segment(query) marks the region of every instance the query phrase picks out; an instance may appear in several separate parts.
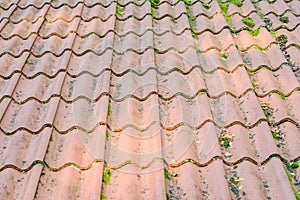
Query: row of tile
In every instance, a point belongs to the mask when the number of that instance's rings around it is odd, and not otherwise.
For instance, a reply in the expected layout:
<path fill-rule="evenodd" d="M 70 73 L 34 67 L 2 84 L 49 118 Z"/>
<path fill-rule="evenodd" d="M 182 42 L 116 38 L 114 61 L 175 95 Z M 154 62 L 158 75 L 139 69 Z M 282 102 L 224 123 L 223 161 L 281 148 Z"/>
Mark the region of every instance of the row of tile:
<path fill-rule="evenodd" d="M 108 95 L 108 88 L 99 87 L 109 80 L 109 71 L 105 71 L 98 77 L 93 77 L 86 73 L 76 78 L 73 78 L 68 76 L 64 77 L 66 73 L 59 73 L 55 78 L 51 79 L 44 76 L 39 76 L 33 79 L 27 79 L 21 76 L 14 75 L 12 78 L 2 81 L 1 94 L 0 100 L 13 99 L 15 103 L 23 104 L 33 100 L 47 103 L 53 98 L 61 97 L 65 103 L 69 103 L 83 98 L 86 100 L 98 101 L 103 96 L 109 96 L 116 102 L 124 101 L 128 97 L 133 97 L 138 100 L 142 101 L 154 94 L 158 94 L 161 99 L 165 100 L 172 99 L 177 95 L 182 96 L 187 99 L 194 98 L 200 92 L 205 92 L 212 99 L 217 99 L 226 94 L 228 94 L 235 98 L 242 98 L 247 92 L 254 91 L 258 97 L 264 97 L 274 92 L 280 95 L 287 97 L 299 89 L 299 83 L 293 73 L 289 66 L 285 65 L 274 72 L 267 69 L 262 69 L 253 74 L 249 73 L 253 79 L 245 81 L 240 85 L 240 81 L 247 77 L 247 71 L 242 67 L 237 68 L 233 73 L 229 74 L 222 70 L 218 70 L 211 73 L 201 75 L 199 68 L 195 68 L 187 74 L 183 75 L 176 71 L 172 72 L 169 76 L 161 75 L 157 74 L 155 70 L 149 70 L 144 76 L 139 76 L 134 73 L 129 72 L 120 77 L 114 75 L 113 78 L 116 82 L 113 86 L 118 89 L 118 93 L 111 93 Z M 162 80 L 159 84 L 158 88 L 169 90 L 168 93 L 162 92 L 158 92 L 155 86 L 158 82 L 154 81 L 145 81 L 143 85 L 134 85 L 130 86 L 130 83 L 142 81 L 148 76 L 156 76 Z M 209 85 L 217 80 L 222 80 L 223 84 L 216 86 Z M 185 84 L 189 89 L 188 91 L 179 84 Z M 141 87 L 143 90 L 143 95 L 137 92 Z M 186 82 L 191 79 L 196 82 Z M 86 87 L 79 87 L 84 84 Z M 288 79 L 291 83 L 286 83 Z M 175 80 L 179 80 L 176 84 Z M 33 86 L 37 89 L 33 90 Z M 226 81 L 231 79 L 231 82 Z"/>
<path fill-rule="evenodd" d="M 105 161 L 111 168 L 120 168 L 120 170 L 129 170 L 137 164 L 140 168 L 150 170 L 158 166 L 153 162 L 164 158 L 168 164 L 173 165 L 181 162 L 187 159 L 191 159 L 206 166 L 211 164 L 211 160 L 215 157 L 221 156 L 227 163 L 234 163 L 245 158 L 250 158 L 259 163 L 263 163 L 268 162 L 269 157 L 273 155 L 278 155 L 286 160 L 292 160 L 299 157 L 299 128 L 290 122 L 284 122 L 277 126 L 270 128 L 267 122 L 259 122 L 255 127 L 248 129 L 237 124 L 225 129 L 216 127 L 213 123 L 207 123 L 197 130 L 193 130 L 185 126 L 180 127 L 170 131 L 166 130 L 162 131 L 156 127 L 143 132 L 124 130 L 120 132 L 105 131 L 105 126 L 97 126 L 95 130 L 90 134 L 80 130 L 75 130 L 63 135 L 46 127 L 42 132 L 36 135 L 32 135 L 25 131 L 20 131 L 14 135 L 8 137 L 1 133 L 1 148 L 0 153 L 1 161 L 0 166 L 1 172 L 13 167 L 19 170 L 26 170 L 31 168 L 35 161 L 44 160 L 52 171 L 60 171 L 71 166 L 65 165 L 70 163 L 83 169 L 93 163 L 96 159 Z M 221 141 L 223 137 L 221 131 L 226 130 L 233 138 L 230 146 L 225 148 Z M 12 151 L 17 144 L 20 151 Z M 274 139 L 276 133 L 280 139 Z M 275 133 L 275 129 L 279 131 Z M 49 147 L 47 145 L 50 140 Z M 97 140 L 97 144 L 93 143 Z"/>
<path fill-rule="evenodd" d="M 237 102 L 227 97 L 208 102 L 207 97 L 202 95 L 191 101 L 187 102 L 178 97 L 170 102 L 160 102 L 155 95 L 143 103 L 128 100 L 127 105 L 110 102 L 111 111 L 107 111 L 107 99 L 89 107 L 83 102 L 79 101 L 77 105 L 68 105 L 55 102 L 45 106 L 27 104 L 22 108 L 14 107 L 10 105 L 1 121 L 1 129 L 6 129 L 1 135 L 2 146 L 0 152 L 2 162 L 0 168 L 10 164 L 20 168 L 26 168 L 36 160 L 42 160 L 50 140 L 46 162 L 53 167 L 60 167 L 68 162 L 73 162 L 80 166 L 88 165 L 96 158 L 103 158 L 105 140 L 107 148 L 111 148 L 109 155 L 113 157 L 106 160 L 112 167 L 127 161 L 135 161 L 143 166 L 156 157 L 161 145 L 160 138 L 164 137 L 165 152 L 170 151 L 170 155 L 165 158 L 170 162 L 176 158 L 171 157 L 172 153 L 181 156 L 180 152 L 168 149 L 170 144 L 176 146 L 180 150 L 191 148 L 197 153 L 188 153 L 185 158 L 179 157 L 183 159 L 192 158 L 202 163 L 208 161 L 215 156 L 220 154 L 220 149 L 219 140 L 223 137 L 220 130 L 224 126 L 234 139 L 229 146 L 231 155 L 228 161 L 235 161 L 246 156 L 262 161 L 272 154 L 278 153 L 287 159 L 292 159 L 298 156 L 298 142 L 300 115 L 297 109 L 297 103 L 300 93 L 298 92 L 283 100 L 276 94 L 263 98 L 256 99 L 254 94 L 248 94 Z M 7 132 L 20 127 L 26 127 L 30 129 L 35 129 L 33 133 L 27 131 L 19 130 L 10 136 L 6 136 Z M 106 121 L 106 112 L 112 112 L 108 115 L 107 122 L 110 128 L 106 131 L 106 126 L 97 126 L 97 121 Z M 53 131 L 47 127 L 42 128 L 40 132 L 35 131 L 46 123 L 52 124 L 57 128 Z M 19 151 L 13 155 L 10 150 L 17 145 L 22 151 L 22 157 Z M 65 130 L 73 126 L 84 127 L 80 129 L 72 129 L 64 134 L 57 130 Z M 150 127 L 139 131 L 131 125 L 124 129 L 120 129 L 120 127 L 132 124 L 139 128 Z M 275 147 L 276 143 L 273 137 L 278 139 L 280 151 Z M 161 129 L 160 123 L 150 123 L 156 121 L 162 123 L 167 128 Z M 38 115 L 32 108 L 36 108 Z M 194 130 L 189 126 L 195 126 Z M 89 133 L 83 129 L 89 129 Z M 224 157 L 227 151 L 223 151 Z M 151 143 L 150 147 L 145 144 Z M 103 145 L 98 145 L 99 141 Z M 149 156 L 144 155 L 149 152 Z M 47 108 L 50 106 L 55 109 Z"/>
<path fill-rule="evenodd" d="M 20 198 L 25 195 L 28 197 L 40 199 L 55 198 L 73 198 L 96 199 L 104 196 L 110 199 L 121 199 L 125 193 L 129 199 L 147 198 L 156 199 L 154 198 L 164 199 L 168 197 L 173 198 L 187 199 L 194 198 L 211 198 L 213 199 L 246 197 L 249 198 L 267 198 L 294 199 L 294 195 L 287 177 L 285 173 L 285 168 L 279 159 L 273 158 L 265 166 L 256 166 L 246 161 L 234 167 L 224 166 L 221 161 L 215 161 L 209 166 L 204 168 L 200 168 L 190 163 L 185 164 L 179 168 L 169 169 L 170 179 L 165 181 L 163 165 L 158 163 L 156 170 L 152 170 L 145 173 L 141 170 L 136 169 L 131 171 L 126 170 L 122 171 L 109 170 L 110 175 L 108 177 L 109 184 L 101 183 L 102 179 L 102 172 L 106 170 L 102 163 L 96 164 L 90 169 L 86 171 L 78 171 L 73 168 L 67 168 L 58 172 L 54 172 L 44 169 L 40 180 L 38 175 L 42 170 L 42 166 L 35 166 L 30 172 L 22 173 L 12 170 L 8 170 L 2 177 L 1 182 L 9 183 L 1 195 L 5 198 Z M 130 180 L 131 184 L 125 184 L 125 180 Z M 298 169 L 296 173 L 299 178 L 299 171 Z M 35 192 L 37 186 L 37 191 Z"/>
<path fill-rule="evenodd" d="M 45 6 L 51 4 L 51 7 L 56 8 L 60 8 L 66 6 L 73 10 L 76 7 L 80 4 L 85 4 L 86 7 L 90 7 L 99 6 L 107 8 L 116 3 L 122 7 L 133 6 L 138 6 L 140 7 L 148 3 L 147 1 L 134 1 L 130 0 L 120 1 L 83 1 L 46 1 L 48 2 L 38 0 L 33 2 L 28 3 L 27 1 L 3 1 L 0 5 L 0 9 L 7 10 L 15 6 L 22 10 L 27 9 L 33 7 L 37 9 L 40 9 Z M 238 7 L 231 3 L 229 3 L 229 7 L 228 14 L 230 15 L 235 14 L 239 14 L 245 16 L 249 15 L 250 12 L 255 12 L 257 8 L 259 11 L 261 7 L 267 9 L 262 9 L 264 14 L 272 13 L 276 13 L 280 15 L 289 10 L 299 15 L 298 2 L 296 1 L 286 1 L 278 0 L 274 2 L 276 3 L 271 2 L 263 1 L 254 2 L 249 0 L 242 1 L 242 6 Z M 189 5 L 189 7 L 194 8 L 199 11 L 200 10 L 205 14 L 209 16 L 219 11 L 216 1 L 203 1 L 193 0 Z M 167 5 L 171 6 L 175 6 L 183 2 L 180 0 L 170 0 L 168 1 L 164 0 L 158 3 L 158 7 Z M 206 6 L 202 6 L 205 2 Z"/>
<path fill-rule="evenodd" d="M 94 32 L 99 35 L 103 35 L 113 28 L 112 24 L 113 18 L 117 17 L 118 23 L 125 24 L 136 24 L 135 29 L 138 24 L 143 24 L 143 27 L 139 28 L 139 32 L 151 27 L 144 26 L 146 18 L 151 18 L 151 12 L 146 13 L 138 7 L 127 8 L 119 14 L 112 16 L 111 13 L 116 13 L 116 5 L 113 5 L 108 9 L 98 6 L 91 8 L 84 7 L 83 5 L 78 5 L 75 10 L 65 6 L 58 9 L 54 9 L 49 6 L 34 10 L 27 9 L 24 11 L 11 9 L 3 13 L 2 19 L 6 19 L 5 21 L 1 21 L 0 26 L 5 29 L 1 32 L 2 37 L 7 39 L 11 37 L 11 35 L 19 35 L 23 38 L 28 38 L 31 33 L 38 33 L 43 37 L 47 37 L 54 33 L 64 37 L 74 29 L 72 25 L 74 20 L 82 19 L 81 26 L 84 27 L 91 24 L 104 26 L 105 29 L 99 32 L 99 28 L 89 32 Z M 216 33 L 229 26 L 221 13 L 215 13 L 211 19 L 204 15 L 196 14 L 197 9 L 194 11 L 192 10 L 187 14 L 185 6 L 183 2 L 176 5 L 175 14 L 174 9 L 169 4 L 165 4 L 168 8 L 161 7 L 154 11 L 154 18 L 157 23 L 162 23 L 159 29 L 171 30 L 177 33 L 191 27 L 187 20 L 187 15 L 195 15 L 194 32 L 199 34 L 207 30 Z M 292 30 L 298 26 L 299 22 L 298 18 L 292 13 L 286 13 L 285 17 L 288 17 L 288 23 L 282 23 L 276 15 L 272 14 L 268 15 L 276 30 L 283 27 L 287 29 Z M 231 28 L 235 32 L 239 31 L 247 27 L 242 21 L 245 18 L 239 15 L 232 16 Z M 254 29 L 256 29 L 264 24 L 263 19 L 260 18 L 257 13 L 250 13 L 248 16 L 252 18 L 255 24 Z M 22 30 L 16 29 L 17 33 L 10 33 L 10 30 L 15 30 L 14 27 L 18 27 L 19 23 L 23 23 Z M 39 27 L 39 21 L 44 21 L 45 23 L 38 32 L 34 27 Z M 150 5 L 144 4 L 144 10 L 149 10 Z M 55 27 L 56 29 L 49 33 L 50 27 Z M 87 35 L 83 33 L 80 28 L 78 34 L 81 35 Z M 63 18 L 64 13 L 68 13 L 68 18 Z M 170 26 L 170 16 L 174 24 Z M 132 31 L 131 29 L 126 29 L 127 32 Z M 121 15 L 126 20 L 122 21 Z M 47 10 L 47 15 L 44 14 Z M 220 8 L 217 4 L 216 7 Z M 124 35 L 126 33 L 120 33 Z"/>

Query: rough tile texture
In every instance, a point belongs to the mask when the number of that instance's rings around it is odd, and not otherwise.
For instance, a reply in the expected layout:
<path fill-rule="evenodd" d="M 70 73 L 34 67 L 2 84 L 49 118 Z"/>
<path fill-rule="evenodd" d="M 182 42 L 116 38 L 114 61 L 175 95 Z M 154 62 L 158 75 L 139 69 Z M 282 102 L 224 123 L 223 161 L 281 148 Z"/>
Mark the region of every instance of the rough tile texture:
<path fill-rule="evenodd" d="M 208 0 L 112 0 L 13 0 L 0 0 L 0 195 L 2 200 L 19 199 L 229 199 L 300 199 L 300 76 L 300 1 L 296 0 L 230 0 L 226 1 Z"/>

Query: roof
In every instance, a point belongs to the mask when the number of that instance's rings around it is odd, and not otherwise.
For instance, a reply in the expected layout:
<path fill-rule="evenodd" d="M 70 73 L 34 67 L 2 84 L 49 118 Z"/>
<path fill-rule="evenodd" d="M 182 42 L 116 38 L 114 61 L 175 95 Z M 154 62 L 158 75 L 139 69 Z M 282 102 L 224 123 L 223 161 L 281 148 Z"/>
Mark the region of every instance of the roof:
<path fill-rule="evenodd" d="M 116 1 L 76 0 L 1 0 L 0 6 L 0 199 L 206 199 L 300 199 L 300 108 L 300 36 L 300 0 L 277 0 L 273 1 L 253 0 L 206 1 L 190 0 L 122 0 Z"/>

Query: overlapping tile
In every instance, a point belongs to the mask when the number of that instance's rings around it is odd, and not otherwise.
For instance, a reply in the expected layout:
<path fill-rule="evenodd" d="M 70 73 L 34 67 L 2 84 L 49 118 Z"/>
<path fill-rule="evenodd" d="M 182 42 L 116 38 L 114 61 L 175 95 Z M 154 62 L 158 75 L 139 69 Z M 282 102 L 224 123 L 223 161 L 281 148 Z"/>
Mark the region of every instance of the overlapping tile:
<path fill-rule="evenodd" d="M 228 11 L 220 8 L 227 5 L 217 1 L 161 1 L 156 5 L 155 1 L 98 1 L 92 0 L 78 1 L 70 0 L 58 1 L 1 1 L 0 6 L 0 142 L 0 194 L 6 199 L 137 199 L 267 199 L 292 199 L 299 195 L 299 126 L 300 122 L 299 105 L 298 51 L 299 43 L 298 32 L 299 2 L 278 0 L 274 2 L 258 1 L 228 2 Z M 254 22 L 253 28 L 242 21 L 252 18 Z"/>

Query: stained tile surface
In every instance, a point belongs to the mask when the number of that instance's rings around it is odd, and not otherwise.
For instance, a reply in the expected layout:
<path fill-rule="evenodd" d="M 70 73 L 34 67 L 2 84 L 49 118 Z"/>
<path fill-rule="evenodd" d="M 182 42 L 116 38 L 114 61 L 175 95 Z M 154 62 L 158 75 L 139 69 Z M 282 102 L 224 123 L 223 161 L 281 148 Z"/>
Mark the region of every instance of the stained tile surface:
<path fill-rule="evenodd" d="M 72 0 L 0 0 L 0 199 L 173 199 L 300 199 L 300 36 L 300 2 L 296 0 L 277 0 L 273 1 L 255 0 L 230 0 L 226 1 L 208 0 L 162 0 L 158 1 L 138 0 L 82 0 L 78 1 Z"/>

